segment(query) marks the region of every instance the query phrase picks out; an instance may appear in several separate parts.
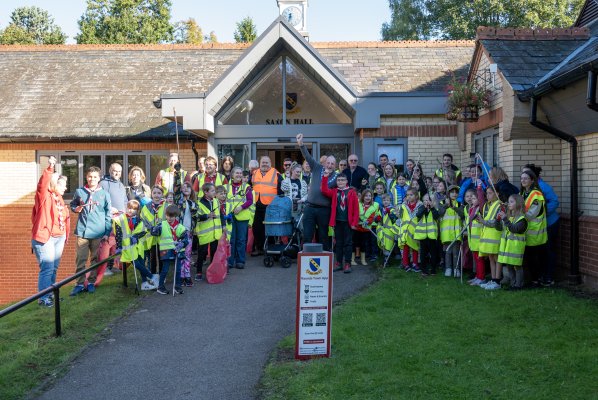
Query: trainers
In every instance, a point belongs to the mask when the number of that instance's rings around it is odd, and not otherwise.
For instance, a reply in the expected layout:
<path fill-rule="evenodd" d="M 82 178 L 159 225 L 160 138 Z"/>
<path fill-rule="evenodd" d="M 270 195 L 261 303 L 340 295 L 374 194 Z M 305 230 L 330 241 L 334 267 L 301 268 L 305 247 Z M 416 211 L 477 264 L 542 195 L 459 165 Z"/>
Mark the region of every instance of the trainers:
<path fill-rule="evenodd" d="M 469 285 L 474 286 L 479 286 L 484 282 L 478 278 L 475 278 L 469 281 Z"/>
<path fill-rule="evenodd" d="M 417 273 L 421 273 L 421 269 L 417 265 L 413 265 L 411 269 L 411 272 Z"/>
<path fill-rule="evenodd" d="M 339 262 L 337 262 L 339 261 L 335 262 L 335 266 L 334 267 L 333 272 L 335 272 L 343 270 L 343 268 Z"/>
<path fill-rule="evenodd" d="M 85 290 L 84 286 L 82 285 L 76 285 L 72 290 L 70 294 L 70 296 L 75 296 L 79 294 Z"/>
<path fill-rule="evenodd" d="M 237 263 L 235 266 L 236 269 L 243 269 L 245 268 L 245 264 L 241 263 Z"/>
<path fill-rule="evenodd" d="M 446 268 L 445 271 L 444 276 L 447 277 L 451 277 L 452 275 L 452 268 Z"/>
<path fill-rule="evenodd" d="M 155 290 L 156 288 L 156 286 L 150 281 L 146 281 L 141 284 L 141 289 L 142 291 L 146 291 Z"/>
<path fill-rule="evenodd" d="M 407 272 L 411 271 L 412 267 L 409 265 L 403 265 L 402 268 L 405 272 Z"/>
<path fill-rule="evenodd" d="M 110 276 L 114 275 L 114 273 L 111 269 L 107 269 L 105 270 L 103 275 L 106 276 Z"/>
<path fill-rule="evenodd" d="M 485 281 L 485 280 L 481 282 L 478 286 L 484 289 L 485 289 L 486 286 L 491 282 L 493 281 L 489 280 L 491 281 Z"/>
<path fill-rule="evenodd" d="M 344 273 L 351 273 L 352 271 L 350 263 L 345 263 L 342 269 Z"/>
<path fill-rule="evenodd" d="M 163 286 L 162 286 L 157 289 L 157 293 L 163 295 L 168 295 L 169 293 L 169 291 Z"/>
<path fill-rule="evenodd" d="M 184 292 L 182 288 L 183 287 L 177 286 L 175 286 L 174 291 L 177 294 L 183 294 Z"/>
<path fill-rule="evenodd" d="M 185 278 L 187 285 L 187 287 L 192 287 L 193 285 L 193 280 L 189 277 L 187 278 Z"/>
<path fill-rule="evenodd" d="M 203 275 L 201 273 L 197 273 L 199 274 L 196 274 L 195 279 L 197 281 L 202 281 L 203 279 Z"/>
<path fill-rule="evenodd" d="M 487 290 L 495 290 L 500 289 L 501 286 L 497 283 L 494 281 L 490 281 L 489 283 L 485 285 L 484 289 Z"/>
<path fill-rule="evenodd" d="M 551 287 L 555 285 L 555 282 L 552 280 L 541 280 L 540 283 L 541 286 L 546 287 Z"/>
<path fill-rule="evenodd" d="M 45 297 L 47 298 L 42 298 L 38 299 L 38 304 L 41 306 L 45 307 L 50 308 L 54 306 L 54 302 L 53 301 L 50 297 Z"/>
<path fill-rule="evenodd" d="M 87 292 L 91 294 L 95 293 L 95 285 L 93 283 L 89 283 L 87 286 Z"/>
<path fill-rule="evenodd" d="M 461 273 L 459 269 L 457 268 L 455 268 L 453 272 L 453 276 L 456 278 L 460 278 L 461 277 Z"/>

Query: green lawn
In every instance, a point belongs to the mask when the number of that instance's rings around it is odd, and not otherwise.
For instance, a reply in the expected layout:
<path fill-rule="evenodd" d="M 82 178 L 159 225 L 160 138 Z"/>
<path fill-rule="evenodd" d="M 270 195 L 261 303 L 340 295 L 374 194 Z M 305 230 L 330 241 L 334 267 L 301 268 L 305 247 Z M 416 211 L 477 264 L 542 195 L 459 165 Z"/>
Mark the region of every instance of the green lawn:
<path fill-rule="evenodd" d="M 458 280 L 441 276 L 422 278 L 418 274 L 386 269 L 379 282 L 360 295 L 335 308 L 333 315 L 332 358 L 300 362 L 292 360 L 294 335 L 281 342 L 260 383 L 261 398 L 267 399 L 514 399 L 598 399 L 598 303 L 594 300 L 576 298 L 565 290 L 545 289 L 514 292 L 485 290 L 460 284 Z"/>
<path fill-rule="evenodd" d="M 66 363 L 73 359 L 84 347 L 101 337 L 100 333 L 109 331 L 109 324 L 137 303 L 138 298 L 134 293 L 134 283 L 133 270 L 129 269 L 128 279 L 129 285 L 128 289 L 122 287 L 122 275 L 118 274 L 104 279 L 94 295 L 84 293 L 74 298 L 68 296 L 73 286 L 64 287 L 61 291 L 62 334 L 59 338 L 55 337 L 54 316 L 54 309 L 41 307 L 33 303 L 7 316 L 0 319 L 0 399 L 19 399 L 48 378 L 55 378 L 66 372 Z"/>

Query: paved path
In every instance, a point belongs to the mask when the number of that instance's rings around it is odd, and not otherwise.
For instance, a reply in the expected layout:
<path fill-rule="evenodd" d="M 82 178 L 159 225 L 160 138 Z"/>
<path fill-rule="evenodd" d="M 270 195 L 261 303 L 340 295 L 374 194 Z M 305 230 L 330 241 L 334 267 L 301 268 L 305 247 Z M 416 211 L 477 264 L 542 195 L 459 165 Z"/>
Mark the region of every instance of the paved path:
<path fill-rule="evenodd" d="M 210 285 L 204 282 L 191 288 L 185 288 L 185 295 L 175 297 L 153 294 L 143 299 L 139 308 L 131 315 L 119 322 L 108 337 L 85 351 L 76 360 L 67 374 L 41 395 L 41 399 L 85 398 L 90 399 L 228 399 L 254 399 L 255 389 L 269 354 L 280 339 L 294 330 L 294 311 L 296 295 L 296 264 L 288 269 L 281 268 L 278 263 L 271 270 L 262 266 L 260 258 L 250 259 L 246 269 L 233 271 L 222 285 Z M 374 280 L 376 275 L 369 267 L 355 267 L 352 274 L 334 273 L 334 302 L 346 298 Z"/>

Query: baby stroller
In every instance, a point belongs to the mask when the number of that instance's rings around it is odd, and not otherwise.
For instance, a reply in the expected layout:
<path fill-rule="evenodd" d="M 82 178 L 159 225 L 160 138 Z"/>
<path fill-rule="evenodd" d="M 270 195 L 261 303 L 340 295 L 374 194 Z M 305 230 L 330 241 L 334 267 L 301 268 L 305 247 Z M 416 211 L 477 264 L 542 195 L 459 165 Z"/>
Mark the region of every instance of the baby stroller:
<path fill-rule="evenodd" d="M 292 215 L 292 201 L 289 197 L 283 196 L 277 196 L 266 209 L 264 222 L 266 239 L 264 246 L 264 265 L 269 268 L 273 266 L 275 261 L 280 261 L 283 268 L 289 268 L 300 250 L 301 236 L 301 232 L 299 228 L 303 214 L 299 213 L 297 219 L 294 219 Z M 287 237 L 288 241 L 284 243 L 282 237 Z M 272 237 L 274 240 L 274 244 L 269 243 Z"/>

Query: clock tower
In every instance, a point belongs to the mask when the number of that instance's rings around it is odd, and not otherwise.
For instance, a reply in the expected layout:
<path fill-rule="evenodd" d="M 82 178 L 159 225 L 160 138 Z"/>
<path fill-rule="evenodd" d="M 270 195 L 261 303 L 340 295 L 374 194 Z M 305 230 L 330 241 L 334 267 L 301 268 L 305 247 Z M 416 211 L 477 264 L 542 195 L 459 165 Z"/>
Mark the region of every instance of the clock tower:
<path fill-rule="evenodd" d="M 308 39 L 306 16 L 308 4 L 308 0 L 276 0 L 279 8 L 279 14 L 303 36 Z"/>

